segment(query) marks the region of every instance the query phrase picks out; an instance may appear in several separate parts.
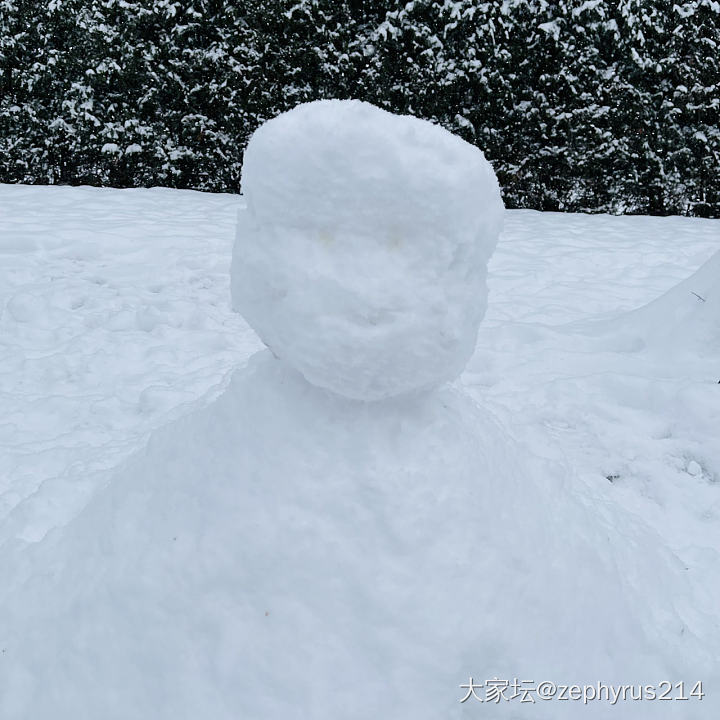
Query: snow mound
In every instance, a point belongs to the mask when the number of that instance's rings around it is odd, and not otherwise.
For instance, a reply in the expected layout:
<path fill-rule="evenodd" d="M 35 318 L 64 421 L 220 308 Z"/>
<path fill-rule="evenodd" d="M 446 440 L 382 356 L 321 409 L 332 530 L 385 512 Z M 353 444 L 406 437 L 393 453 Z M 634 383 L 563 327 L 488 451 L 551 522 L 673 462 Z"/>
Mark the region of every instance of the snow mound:
<path fill-rule="evenodd" d="M 570 479 L 560 469 L 525 460 L 493 418 L 454 388 L 374 404 L 351 401 L 311 385 L 265 350 L 236 372 L 228 388 L 214 403 L 155 433 L 147 448 L 123 468 L 74 521 L 25 552 L 0 558 L 4 597 L 0 633 L 5 652 L 0 677 L 0 716 L 5 718 L 196 720 L 319 718 L 433 720 L 468 717 L 462 684 L 494 678 L 580 683 L 633 683 L 706 676 L 712 661 L 704 647 L 716 647 L 717 637 L 702 637 L 683 575 L 634 516 L 616 515 L 608 525 L 596 507 L 573 496 Z M 493 705 L 493 717 L 577 718 L 577 703 L 545 702 L 525 705 L 516 700 Z M 656 703 L 632 703 L 632 718 L 666 717 Z M 706 718 L 712 706 L 687 702 L 685 718 Z M 582 716 L 607 717 L 606 702 L 583 706 Z"/>
<path fill-rule="evenodd" d="M 362 101 L 332 101 L 306 103 L 265 123 L 253 134 L 245 154 L 241 181 L 248 209 L 240 212 L 232 265 L 233 306 L 246 318 L 272 352 L 299 371 L 312 383 L 354 399 L 375 400 L 434 386 L 459 375 L 474 350 L 479 324 L 486 310 L 486 267 L 501 229 L 503 208 L 496 176 L 480 150 L 439 127 L 418 118 L 394 115 Z"/>
<path fill-rule="evenodd" d="M 720 353 L 720 251 L 717 251 L 691 275 L 648 303 L 630 311 L 612 313 L 607 317 L 570 323 L 565 326 L 566 330 L 600 339 L 603 344 L 598 350 L 611 349 L 625 353 L 642 352 L 661 363 L 668 361 L 677 369 L 680 360 L 685 371 L 689 369 L 688 363 L 714 364 Z"/>
<path fill-rule="evenodd" d="M 649 304 L 627 315 L 622 324 L 623 333 L 634 332 L 649 346 L 660 346 L 665 353 L 672 353 L 689 351 L 705 356 L 720 354 L 720 250 L 706 262 L 692 275 Z"/>

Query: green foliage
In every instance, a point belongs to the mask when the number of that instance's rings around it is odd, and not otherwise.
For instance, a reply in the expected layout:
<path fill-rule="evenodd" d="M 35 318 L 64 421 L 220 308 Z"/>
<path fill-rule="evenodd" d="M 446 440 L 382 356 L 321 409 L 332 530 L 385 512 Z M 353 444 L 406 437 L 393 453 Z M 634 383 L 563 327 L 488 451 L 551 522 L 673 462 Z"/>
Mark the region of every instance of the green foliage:
<path fill-rule="evenodd" d="M 158 185 L 220 191 L 239 191 L 243 147 L 258 124 L 298 103 L 324 97 L 361 98 L 397 112 L 414 114 L 435 121 L 482 148 L 497 170 L 508 206 L 555 210 L 720 216 L 720 0 L 691 0 L 676 4 L 660 0 L 560 0 L 411 0 L 0 0 L 0 182 L 81 183 L 124 187 Z"/>

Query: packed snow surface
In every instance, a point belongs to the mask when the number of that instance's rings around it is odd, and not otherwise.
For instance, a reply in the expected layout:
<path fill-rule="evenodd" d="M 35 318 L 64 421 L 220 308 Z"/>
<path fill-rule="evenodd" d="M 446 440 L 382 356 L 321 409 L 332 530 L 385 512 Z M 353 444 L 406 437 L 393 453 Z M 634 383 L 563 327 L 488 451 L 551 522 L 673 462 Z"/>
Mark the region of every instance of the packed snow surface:
<path fill-rule="evenodd" d="M 503 207 L 495 174 L 480 150 L 438 126 L 414 117 L 395 115 L 363 102 L 329 100 L 303 104 L 265 123 L 253 135 L 245 153 L 241 184 L 248 208 L 240 212 L 232 269 L 233 303 L 277 357 L 282 358 L 314 384 L 355 399 L 375 400 L 433 386 L 459 375 L 475 348 L 478 326 L 486 310 L 486 267 L 500 231 Z"/>
<path fill-rule="evenodd" d="M 490 301 L 475 353 L 459 382 L 432 392 L 375 403 L 357 402 L 315 387 L 264 350 L 255 335 L 229 307 L 229 270 L 237 197 L 159 190 L 125 191 L 0 186 L 0 478 L 0 717 L 6 720 L 261 718 L 463 718 L 476 713 L 495 718 L 669 718 L 707 720 L 720 713 L 720 441 L 717 254 L 720 244 L 719 221 L 510 212 L 489 270 Z M 461 705 L 470 676 L 479 684 L 493 678 L 564 684 L 644 684 L 704 682 L 704 700 L 595 702 L 507 700 L 486 708 L 473 698 Z"/>

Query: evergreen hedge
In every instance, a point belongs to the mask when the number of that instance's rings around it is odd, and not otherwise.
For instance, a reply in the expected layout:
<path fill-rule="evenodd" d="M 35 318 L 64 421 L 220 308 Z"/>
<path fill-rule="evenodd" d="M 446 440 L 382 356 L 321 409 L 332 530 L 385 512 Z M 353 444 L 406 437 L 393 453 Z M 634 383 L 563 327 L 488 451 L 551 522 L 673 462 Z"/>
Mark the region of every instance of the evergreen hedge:
<path fill-rule="evenodd" d="M 0 182 L 89 184 L 121 187 L 154 185 L 239 192 L 243 147 L 258 124 L 298 103 L 324 97 L 361 98 L 391 110 L 431 119 L 482 148 L 497 170 L 508 206 L 548 210 L 720 216 L 720 1 L 700 0 L 673 3 L 662 0 L 497 0 L 413 0 L 81 0 L 0 0 Z"/>

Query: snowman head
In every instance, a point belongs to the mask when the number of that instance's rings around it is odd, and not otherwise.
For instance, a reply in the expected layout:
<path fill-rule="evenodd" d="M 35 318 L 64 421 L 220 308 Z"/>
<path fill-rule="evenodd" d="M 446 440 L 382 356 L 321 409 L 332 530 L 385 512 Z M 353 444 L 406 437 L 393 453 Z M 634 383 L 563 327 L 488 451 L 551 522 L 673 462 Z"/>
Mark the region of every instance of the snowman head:
<path fill-rule="evenodd" d="M 460 374 L 475 348 L 478 327 L 486 308 L 486 267 L 501 228 L 503 208 L 496 176 L 480 150 L 434 124 L 412 117 L 395 115 L 363 102 L 332 100 L 303 104 L 265 123 L 254 133 L 246 150 L 241 182 L 247 207 L 240 211 L 232 267 L 232 303 L 278 357 L 302 373 L 309 382 L 355 400 L 376 400 L 433 387 Z"/>

